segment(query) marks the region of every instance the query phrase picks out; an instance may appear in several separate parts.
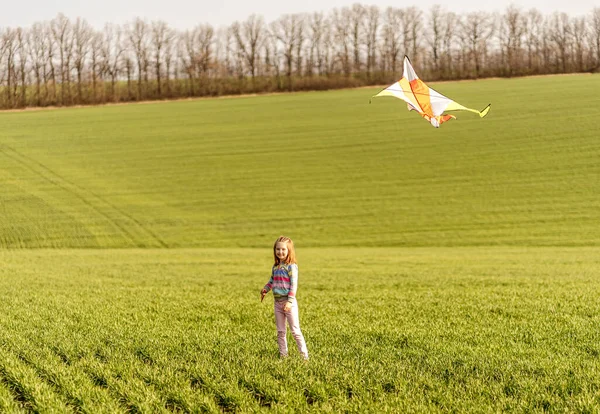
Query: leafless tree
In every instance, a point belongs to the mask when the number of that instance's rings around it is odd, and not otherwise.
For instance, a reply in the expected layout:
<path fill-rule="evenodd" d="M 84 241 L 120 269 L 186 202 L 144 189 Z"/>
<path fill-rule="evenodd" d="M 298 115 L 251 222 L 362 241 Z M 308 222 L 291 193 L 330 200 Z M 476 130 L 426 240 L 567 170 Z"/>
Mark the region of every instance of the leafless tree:
<path fill-rule="evenodd" d="M 226 77 L 230 77 L 234 76 L 235 72 L 235 56 L 234 58 L 235 42 L 233 32 L 231 28 L 227 28 L 219 30 L 219 35 L 215 37 L 217 37 L 218 50 L 222 50 L 222 64 L 223 70 L 222 74 Z"/>
<path fill-rule="evenodd" d="M 138 94 L 137 99 L 141 101 L 145 97 L 143 85 L 144 80 L 147 87 L 148 80 L 149 52 L 148 24 L 143 20 L 138 17 L 130 28 L 129 26 L 127 33 L 129 45 L 132 49 L 137 67 L 138 81 Z"/>
<path fill-rule="evenodd" d="M 383 62 L 385 62 L 385 70 L 390 70 L 395 76 L 398 71 L 398 63 L 401 57 L 401 49 L 402 45 L 401 34 L 402 33 L 401 29 L 403 21 L 402 16 L 403 12 L 399 9 L 388 7 L 385 11 L 383 17 L 382 37 L 383 42 L 382 46 Z"/>
<path fill-rule="evenodd" d="M 17 45 L 16 34 L 16 29 L 7 28 L 2 33 L 0 40 L 0 57 L 4 57 L 6 72 L 6 86 L 5 90 L 6 96 L 6 105 L 11 108 L 14 106 L 13 98 L 13 83 L 18 82 L 15 78 L 15 65 Z"/>
<path fill-rule="evenodd" d="M 44 31 L 43 26 L 39 23 L 34 23 L 28 32 L 28 36 L 27 49 L 31 66 L 35 80 L 35 105 L 42 106 L 41 96 L 42 74 L 42 69 L 45 65 L 44 56 L 45 55 Z"/>
<path fill-rule="evenodd" d="M 463 65 L 467 65 L 468 61 L 471 63 L 474 71 L 474 77 L 477 78 L 480 76 L 486 43 L 492 35 L 494 30 L 492 16 L 484 12 L 472 12 L 467 14 L 461 24 L 461 37 L 464 45 L 463 52 L 466 52 L 466 55 L 463 59 Z"/>
<path fill-rule="evenodd" d="M 440 5 L 435 5 L 430 9 L 429 18 L 429 29 L 427 37 L 427 43 L 429 44 L 431 51 L 431 56 L 433 64 L 433 69 L 439 77 L 440 61 L 440 48 L 442 44 L 443 26 L 442 18 L 444 13 Z"/>
<path fill-rule="evenodd" d="M 90 40 L 90 52 L 89 50 L 90 61 L 89 63 L 91 70 L 90 78 L 91 82 L 91 101 L 96 104 L 97 101 L 98 80 L 101 76 L 102 68 L 102 56 L 103 42 L 104 40 L 102 34 L 94 31 Z"/>
<path fill-rule="evenodd" d="M 351 17 L 351 11 L 347 8 L 340 9 L 334 9 L 331 18 L 332 18 L 333 42 L 336 46 L 335 51 L 337 61 L 340 63 L 342 72 L 347 76 L 349 76 L 352 70 L 350 53 L 351 45 L 350 41 L 351 37 L 351 31 L 348 22 Z"/>
<path fill-rule="evenodd" d="M 291 14 L 282 16 L 271 24 L 271 33 L 280 44 L 281 48 L 280 49 L 284 59 L 286 71 L 287 86 L 290 91 L 293 88 L 292 83 L 292 71 L 297 49 L 300 44 L 304 24 L 302 16 L 298 14 Z"/>
<path fill-rule="evenodd" d="M 133 52 L 128 47 L 124 47 L 122 57 L 122 67 L 126 77 L 127 81 L 127 100 L 133 100 L 133 85 L 132 87 L 133 80 L 135 63 L 134 62 Z"/>
<path fill-rule="evenodd" d="M 281 48 L 281 43 L 272 31 L 268 31 L 266 34 L 265 39 L 263 43 L 264 61 L 266 73 L 269 77 L 274 75 L 275 79 L 275 86 L 276 90 L 280 90 L 284 88 L 281 75 L 282 59 L 283 54 Z"/>
<path fill-rule="evenodd" d="M 162 97 L 162 86 L 161 82 L 163 69 L 162 68 L 163 63 L 165 60 L 165 55 L 168 48 L 171 43 L 174 34 L 172 30 L 169 28 L 167 23 L 163 21 L 153 21 L 151 24 L 151 36 L 152 42 L 155 74 L 157 85 L 157 93 L 158 97 Z M 170 49 L 168 52 L 171 53 Z"/>
<path fill-rule="evenodd" d="M 452 79 L 454 71 L 454 60 L 456 60 L 454 53 L 454 47 L 456 39 L 459 37 L 457 32 L 461 25 L 461 20 L 459 16 L 453 12 L 449 12 L 444 15 L 442 31 L 443 35 L 442 46 L 442 67 L 441 72 L 443 77 Z"/>
<path fill-rule="evenodd" d="M 590 45 L 592 46 L 594 57 L 595 55 L 594 61 L 595 60 L 594 64 L 596 69 L 600 68 L 600 7 L 597 7 L 592 10 L 590 18 L 591 26 L 590 35 Z"/>
<path fill-rule="evenodd" d="M 409 54 L 413 63 L 417 63 L 420 61 L 419 50 L 421 49 L 420 45 L 421 33 L 423 25 L 422 16 L 423 15 L 421 11 L 415 7 L 409 7 L 403 11 L 404 38 L 405 54 Z"/>
<path fill-rule="evenodd" d="M 61 89 L 61 104 L 63 105 L 67 103 L 67 98 L 70 103 L 70 63 L 72 56 L 73 42 L 72 27 L 71 23 L 67 17 L 61 13 L 56 18 L 51 21 L 51 28 L 53 39 L 57 47 L 60 60 L 59 69 L 60 69 Z"/>
<path fill-rule="evenodd" d="M 215 33 L 214 29 L 211 25 L 205 24 L 197 27 L 196 30 L 197 43 L 198 47 L 195 59 L 195 64 L 200 77 L 207 80 L 213 59 L 213 52 L 215 40 Z"/>
<path fill-rule="evenodd" d="M 196 48 L 197 49 L 195 31 L 187 30 L 181 34 L 179 42 L 179 58 L 188 77 L 188 96 L 195 96 L 195 70 Z"/>
<path fill-rule="evenodd" d="M 571 27 L 570 17 L 565 13 L 559 13 L 557 12 L 553 14 L 551 21 L 551 27 L 550 38 L 556 49 L 557 65 L 563 73 L 567 71 L 567 56 L 569 47 Z"/>
<path fill-rule="evenodd" d="M 378 38 L 380 23 L 380 9 L 376 6 L 369 6 L 365 8 L 365 25 L 364 30 L 366 41 L 365 40 L 366 50 L 366 68 L 367 78 L 370 78 L 371 74 L 375 67 L 376 63 L 377 42 Z"/>
<path fill-rule="evenodd" d="M 82 82 L 86 61 L 90 48 L 90 44 L 93 34 L 93 30 L 85 20 L 78 18 L 73 28 L 74 44 L 73 64 L 75 68 L 77 77 L 77 95 L 80 102 L 84 102 Z"/>
<path fill-rule="evenodd" d="M 122 67 L 122 59 L 125 47 L 123 43 L 123 31 L 120 25 L 108 24 L 104 26 L 103 39 L 101 50 L 101 54 L 102 66 L 110 77 L 111 86 L 110 93 L 111 100 L 117 101 L 121 98 L 118 95 L 116 84 Z"/>
<path fill-rule="evenodd" d="M 232 32 L 236 41 L 239 54 L 246 66 L 254 82 L 257 72 L 259 60 L 259 53 L 264 41 L 266 37 L 266 31 L 263 17 L 252 14 L 247 20 L 242 23 L 236 22 L 232 25 Z"/>
<path fill-rule="evenodd" d="M 18 74 L 20 81 L 20 98 L 19 107 L 23 108 L 27 106 L 26 96 L 27 88 L 27 76 L 30 70 L 30 66 L 28 63 L 28 47 L 29 37 L 27 32 L 20 27 L 16 29 L 16 56 L 18 64 Z"/>
<path fill-rule="evenodd" d="M 353 57 L 353 69 L 355 73 L 359 72 L 362 67 L 361 51 L 362 39 L 362 32 L 365 25 L 364 21 L 366 16 L 365 7 L 360 4 L 354 4 L 349 11 L 350 20 L 345 23 L 350 25 L 350 32 Z"/>
<path fill-rule="evenodd" d="M 307 20 L 307 37 L 308 42 L 307 55 L 307 75 L 311 76 L 316 69 L 317 74 L 322 75 L 325 71 L 326 67 L 325 63 L 326 41 L 325 35 L 328 22 L 325 16 L 322 12 L 317 12 L 310 15 Z"/>
<path fill-rule="evenodd" d="M 518 7 L 514 5 L 510 5 L 500 19 L 500 24 L 498 32 L 498 37 L 502 49 L 501 52 L 504 57 L 504 64 L 507 70 L 507 74 L 510 76 L 520 72 L 522 46 L 527 25 L 526 17 Z"/>
<path fill-rule="evenodd" d="M 296 72 L 298 76 L 302 76 L 303 64 L 303 60 L 304 58 L 302 53 L 303 49 L 306 39 L 306 14 L 299 14 L 299 23 L 297 31 L 296 52 L 295 62 L 296 64 Z"/>
<path fill-rule="evenodd" d="M 411 24 L 412 16 L 408 8 L 404 8 L 406 9 L 402 9 L 402 13 L 400 14 L 401 22 L 400 28 L 401 32 L 402 46 L 402 54 L 412 56 L 411 51 L 411 46 L 413 41 L 412 37 L 411 28 Z"/>
<path fill-rule="evenodd" d="M 171 78 L 172 73 L 175 73 L 175 79 L 177 76 L 177 63 L 174 59 L 176 52 L 177 37 L 177 33 L 174 29 L 170 29 L 169 34 L 166 39 L 164 47 L 165 78 L 165 84 L 166 90 L 165 97 L 170 98 L 172 93 Z M 174 60 L 175 62 L 175 66 L 173 66 Z"/>
<path fill-rule="evenodd" d="M 438 6 L 432 7 L 425 17 L 417 7 L 379 9 L 357 3 L 349 7 L 305 15 L 286 15 L 266 25 L 262 17 L 254 15 L 216 31 L 209 25 L 199 25 L 192 30 L 176 32 L 159 20 L 149 24 L 138 18 L 124 27 L 109 24 L 99 33 L 81 19 L 70 20 L 61 14 L 49 22 L 34 23 L 30 28 L 0 29 L 0 108 L 34 105 L 64 105 L 140 99 L 276 90 L 286 88 L 316 88 L 371 84 L 380 80 L 380 73 L 393 72 L 398 75 L 402 53 L 407 54 L 424 77 L 450 79 L 466 76 L 471 77 L 600 70 L 600 8 L 596 7 L 586 17 L 571 17 L 564 13 L 542 14 L 535 9 L 524 11 L 514 4 L 501 13 L 474 12 L 459 16 Z M 127 84 L 122 86 L 118 81 L 126 78 Z M 251 77 L 253 81 L 251 87 L 245 79 Z"/>
<path fill-rule="evenodd" d="M 577 72 L 583 72 L 585 64 L 584 61 L 584 56 L 585 44 L 587 37 L 587 26 L 586 21 L 584 17 L 576 17 L 572 19 L 571 28 L 571 33 L 572 41 L 571 43 L 573 50 L 572 54 L 574 67 Z"/>
<path fill-rule="evenodd" d="M 56 44 L 53 38 L 52 33 L 51 23 L 43 24 L 44 59 L 46 63 L 43 68 L 43 74 L 45 89 L 45 99 L 46 103 L 56 104 L 56 72 L 54 59 L 56 55 Z"/>
<path fill-rule="evenodd" d="M 531 9 L 526 14 L 525 42 L 527 50 L 527 66 L 529 73 L 535 73 L 539 72 L 540 64 L 540 57 L 542 46 L 541 47 L 543 27 L 543 17 L 539 11 L 535 9 Z"/>

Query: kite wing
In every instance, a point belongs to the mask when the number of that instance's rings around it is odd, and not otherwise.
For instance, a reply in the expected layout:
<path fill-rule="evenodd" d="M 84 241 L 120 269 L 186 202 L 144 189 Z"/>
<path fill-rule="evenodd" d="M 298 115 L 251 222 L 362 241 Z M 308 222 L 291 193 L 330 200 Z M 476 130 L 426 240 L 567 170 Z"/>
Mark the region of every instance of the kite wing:
<path fill-rule="evenodd" d="M 418 77 L 411 64 L 409 58 L 405 55 L 403 77 L 397 82 L 375 95 L 374 97 L 387 96 L 392 96 L 401 99 L 407 103 L 409 111 L 415 110 L 435 127 L 439 127 L 442 123 L 452 119 L 457 119 L 454 115 L 443 114 L 444 112 L 460 110 L 473 112 L 478 114 L 482 118 L 486 116 L 490 109 L 491 104 L 481 111 L 465 107 L 452 100 L 429 87 Z"/>

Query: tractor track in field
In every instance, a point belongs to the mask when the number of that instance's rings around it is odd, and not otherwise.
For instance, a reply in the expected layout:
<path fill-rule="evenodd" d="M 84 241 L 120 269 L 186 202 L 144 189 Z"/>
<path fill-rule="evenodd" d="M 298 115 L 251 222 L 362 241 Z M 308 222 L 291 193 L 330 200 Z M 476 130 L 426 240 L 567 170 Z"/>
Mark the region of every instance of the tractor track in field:
<path fill-rule="evenodd" d="M 36 175 L 42 178 L 53 185 L 71 194 L 80 200 L 86 205 L 115 226 L 125 235 L 126 235 L 132 244 L 138 247 L 143 247 L 133 233 L 95 205 L 86 197 L 80 193 L 88 193 L 109 207 L 123 217 L 134 223 L 146 233 L 163 248 L 169 247 L 161 238 L 131 215 L 120 209 L 112 203 L 99 195 L 68 180 L 42 163 L 30 157 L 23 154 L 6 144 L 0 144 L 0 150 L 9 158 L 23 166 Z"/>

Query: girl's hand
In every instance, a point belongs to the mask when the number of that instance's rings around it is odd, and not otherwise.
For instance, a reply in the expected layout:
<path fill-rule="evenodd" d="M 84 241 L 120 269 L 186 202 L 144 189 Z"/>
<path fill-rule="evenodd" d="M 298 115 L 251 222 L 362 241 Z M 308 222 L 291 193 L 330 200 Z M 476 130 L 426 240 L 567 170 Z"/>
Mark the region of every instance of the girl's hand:
<path fill-rule="evenodd" d="M 292 304 L 289 302 L 287 302 L 284 307 L 284 312 L 289 312 L 292 308 Z"/>
<path fill-rule="evenodd" d="M 262 302 L 264 298 L 267 293 L 266 289 L 262 289 L 261 292 L 261 302 Z"/>

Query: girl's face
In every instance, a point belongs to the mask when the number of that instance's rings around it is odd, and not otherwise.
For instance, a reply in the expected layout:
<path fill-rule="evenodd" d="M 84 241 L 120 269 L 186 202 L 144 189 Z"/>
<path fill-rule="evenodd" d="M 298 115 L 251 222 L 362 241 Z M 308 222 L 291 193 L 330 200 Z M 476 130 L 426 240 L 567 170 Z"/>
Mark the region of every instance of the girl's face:
<path fill-rule="evenodd" d="M 285 242 L 277 242 L 276 245 L 275 249 L 275 253 L 277 257 L 280 261 L 284 261 L 287 257 L 288 255 L 288 250 L 287 243 Z"/>

